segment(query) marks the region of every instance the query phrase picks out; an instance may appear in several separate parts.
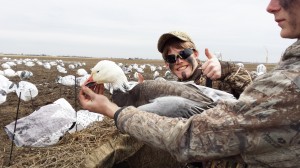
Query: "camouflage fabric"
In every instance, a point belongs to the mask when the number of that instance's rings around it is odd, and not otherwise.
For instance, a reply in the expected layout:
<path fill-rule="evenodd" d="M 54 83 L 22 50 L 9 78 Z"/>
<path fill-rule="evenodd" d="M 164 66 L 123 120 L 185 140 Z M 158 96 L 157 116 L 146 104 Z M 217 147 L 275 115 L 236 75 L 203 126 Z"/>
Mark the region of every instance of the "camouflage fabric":
<path fill-rule="evenodd" d="M 117 138 L 113 139 L 112 138 L 107 142 L 103 144 L 98 148 L 94 150 L 91 154 L 86 157 L 81 167 L 92 168 L 152 168 L 156 167 L 171 168 L 180 168 L 184 166 L 184 163 L 180 163 L 166 151 L 156 148 L 151 147 L 139 141 L 135 138 L 126 134 L 120 134 Z"/>
<path fill-rule="evenodd" d="M 93 153 L 86 157 L 86 158 L 82 166 L 83 167 L 87 167 L 92 168 L 96 167 L 105 168 L 110 168 L 114 166 L 114 164 L 118 163 L 129 157 L 137 151 L 143 146 L 143 143 L 142 143 L 138 141 L 133 137 L 132 137 L 127 134 L 121 134 L 115 139 L 111 139 L 107 142 L 102 145 L 98 148 L 93 151 Z"/>
<path fill-rule="evenodd" d="M 135 107 L 130 107 L 124 108 L 117 118 L 117 125 L 118 129 L 129 134 L 150 145 L 160 148 L 169 152 L 180 162 L 191 162 L 216 159 L 240 155 L 249 167 L 299 167 L 300 163 L 300 41 L 298 40 L 286 50 L 277 67 L 272 71 L 258 77 L 253 83 L 247 87 L 238 100 L 227 100 L 218 104 L 216 107 L 209 109 L 200 114 L 195 115 L 188 119 L 180 118 L 172 118 L 164 117 L 149 113 L 143 113 Z"/>
<path fill-rule="evenodd" d="M 224 91 L 233 94 L 237 99 L 240 95 L 248 85 L 252 83 L 252 78 L 250 74 L 247 70 L 236 65 L 232 63 L 221 61 L 220 60 L 222 72 L 221 77 L 222 78 L 212 81 L 212 88 Z M 207 80 L 208 80 L 206 76 L 202 74 L 202 69 L 200 68 L 202 65 L 200 61 L 198 61 L 199 65 L 198 64 L 198 69 L 195 71 L 191 77 L 185 80 L 177 80 L 180 81 L 193 81 L 197 84 L 199 85 L 206 86 Z"/>
<path fill-rule="evenodd" d="M 152 148 L 133 138 L 130 138 L 126 136 L 119 136 L 118 138 L 112 139 L 95 150 L 95 152 L 86 158 L 85 167 L 112 167 L 114 165 L 123 161 L 129 163 L 130 160 L 137 160 L 136 158 L 140 158 L 139 163 L 138 161 L 134 162 L 136 164 L 130 164 L 130 168 L 139 167 L 161 167 L 168 168 L 183 167 L 184 163 L 180 163 L 173 157 L 169 153 L 159 149 Z M 213 81 L 212 86 L 213 88 L 225 91 L 239 96 L 242 91 L 247 85 L 251 83 L 251 78 L 245 69 L 240 69 L 234 64 L 229 63 L 225 62 L 221 62 L 222 72 L 222 76 L 220 80 Z M 200 85 L 205 85 L 206 81 L 206 77 L 202 74 L 202 70 L 198 69 L 188 81 L 192 80 L 196 83 Z M 226 161 L 220 160 L 215 161 L 211 161 L 206 163 L 212 167 L 219 165 L 228 164 L 238 164 L 235 159 L 231 162 L 227 160 Z M 147 157 L 142 157 L 151 159 L 146 160 L 139 157 L 141 156 L 147 155 Z M 192 167 L 198 167 L 203 165 L 200 163 L 195 163 L 198 165 Z M 199 60 L 199 67 L 201 67 L 201 64 Z M 157 156 L 155 152 L 160 153 Z"/>

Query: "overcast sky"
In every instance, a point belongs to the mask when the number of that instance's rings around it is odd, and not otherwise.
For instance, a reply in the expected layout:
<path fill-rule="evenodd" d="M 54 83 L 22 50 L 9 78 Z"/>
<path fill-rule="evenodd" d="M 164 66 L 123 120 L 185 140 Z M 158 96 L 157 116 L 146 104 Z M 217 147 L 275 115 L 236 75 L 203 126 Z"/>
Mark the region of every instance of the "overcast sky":
<path fill-rule="evenodd" d="M 169 31 L 178 30 L 187 32 L 192 38 L 200 51 L 200 60 L 205 59 L 204 48 L 208 48 L 214 53 L 221 53 L 224 61 L 233 61 L 265 62 L 267 53 L 270 62 L 278 62 L 285 48 L 291 44 L 294 40 L 280 38 L 280 29 L 274 21 L 274 17 L 265 10 L 270 0 L 147 0 L 65 0 L 0 0 L 0 53 L 35 54 L 81 56 L 127 58 L 162 59 L 157 49 L 157 42 L 160 35 Z"/>

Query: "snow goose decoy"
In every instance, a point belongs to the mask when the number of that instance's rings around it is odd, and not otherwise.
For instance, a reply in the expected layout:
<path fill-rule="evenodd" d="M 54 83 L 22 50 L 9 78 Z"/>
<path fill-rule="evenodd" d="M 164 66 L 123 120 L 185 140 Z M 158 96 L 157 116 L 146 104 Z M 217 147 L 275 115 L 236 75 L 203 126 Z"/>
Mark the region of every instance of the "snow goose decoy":
<path fill-rule="evenodd" d="M 29 82 L 25 81 L 19 81 L 21 82 L 17 83 L 16 90 L 17 91 L 15 91 L 18 97 L 19 97 L 21 93 L 21 97 L 20 97 L 23 101 L 27 101 L 31 100 L 37 96 L 38 95 L 38 91 L 37 87 L 33 84 Z"/>
<path fill-rule="evenodd" d="M 33 76 L 33 73 L 30 71 L 25 70 L 23 71 L 18 71 L 16 72 L 17 76 L 19 76 L 21 80 L 29 79 L 29 78 Z"/>
<path fill-rule="evenodd" d="M 102 60 L 95 65 L 91 70 L 91 75 L 89 79 L 85 82 L 85 85 L 93 89 L 96 88 L 97 84 L 102 85 L 108 82 L 113 89 L 112 97 L 112 101 L 116 103 L 119 106 L 129 106 L 131 105 L 139 108 L 145 111 L 167 116 L 172 117 L 184 117 L 188 118 L 193 114 L 200 113 L 204 110 L 212 107 L 216 104 L 212 99 L 204 94 L 196 87 L 185 84 L 180 82 L 149 80 L 137 84 L 131 87 L 123 71 L 118 65 L 111 61 L 106 60 Z M 94 92 L 98 93 L 97 91 Z"/>
<path fill-rule="evenodd" d="M 257 75 L 259 76 L 267 72 L 267 69 L 265 65 L 264 64 L 261 64 L 257 65 Z"/>
<path fill-rule="evenodd" d="M 75 85 L 75 76 L 73 75 L 69 75 L 62 77 L 63 76 L 58 76 L 56 79 L 56 83 L 57 83 L 67 86 L 71 86 Z"/>

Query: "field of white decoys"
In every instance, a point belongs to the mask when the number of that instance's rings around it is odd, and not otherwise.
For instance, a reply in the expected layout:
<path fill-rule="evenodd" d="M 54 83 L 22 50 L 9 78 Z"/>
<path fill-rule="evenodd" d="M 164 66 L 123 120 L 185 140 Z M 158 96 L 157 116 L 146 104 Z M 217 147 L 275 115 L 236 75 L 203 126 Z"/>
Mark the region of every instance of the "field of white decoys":
<path fill-rule="evenodd" d="M 2 55 L 0 58 L 0 117 L 0 122 L 1 126 L 0 135 L 1 139 L 0 150 L 0 165 L 3 167 L 80 167 L 85 157 L 92 153 L 96 148 L 106 141 L 106 135 L 116 136 L 118 131 L 115 127 L 113 121 L 95 113 L 86 111 L 82 109 L 77 99 L 77 95 L 81 84 L 83 84 L 90 75 L 90 70 L 96 63 L 105 58 L 67 57 L 33 56 L 9 55 Z M 145 80 L 155 79 L 157 77 L 162 77 L 168 80 L 173 80 L 177 79 L 165 68 L 163 60 L 123 59 L 110 59 L 117 63 L 123 70 L 129 81 L 137 81 L 137 72 L 142 74 Z M 273 67 L 273 64 L 268 64 L 264 67 L 258 67 L 258 64 L 241 64 L 240 62 L 239 66 L 244 66 L 249 72 L 264 71 Z M 109 91 L 105 91 L 105 95 L 109 97 Z"/>

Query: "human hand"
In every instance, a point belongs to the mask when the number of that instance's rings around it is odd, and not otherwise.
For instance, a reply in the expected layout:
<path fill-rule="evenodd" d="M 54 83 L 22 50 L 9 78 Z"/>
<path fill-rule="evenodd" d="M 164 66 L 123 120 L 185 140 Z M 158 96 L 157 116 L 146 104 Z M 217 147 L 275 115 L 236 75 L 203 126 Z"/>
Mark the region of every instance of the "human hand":
<path fill-rule="evenodd" d="M 82 86 L 80 91 L 79 94 L 79 100 L 83 108 L 88 110 L 92 112 L 96 112 L 112 118 L 114 117 L 114 113 L 120 108 L 118 106 L 110 101 L 109 100 L 106 96 L 94 93 L 91 89 L 85 86 Z"/>
<path fill-rule="evenodd" d="M 213 80 L 217 79 L 221 77 L 221 65 L 219 61 L 214 54 L 212 54 L 206 47 L 205 50 L 205 55 L 206 55 L 208 59 L 201 67 L 203 71 L 203 74 L 207 76 L 209 78 Z"/>

